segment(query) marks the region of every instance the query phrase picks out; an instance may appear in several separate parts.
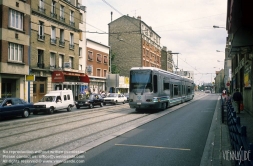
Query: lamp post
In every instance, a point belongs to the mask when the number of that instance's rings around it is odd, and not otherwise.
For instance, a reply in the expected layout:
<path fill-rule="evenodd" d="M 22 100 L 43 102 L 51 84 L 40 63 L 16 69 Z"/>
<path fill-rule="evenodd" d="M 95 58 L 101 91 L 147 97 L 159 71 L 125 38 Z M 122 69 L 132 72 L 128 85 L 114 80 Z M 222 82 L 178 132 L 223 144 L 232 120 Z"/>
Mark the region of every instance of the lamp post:
<path fill-rule="evenodd" d="M 177 69 L 179 69 L 178 66 L 178 54 L 181 54 L 179 53 L 169 53 L 172 54 L 176 54 L 177 56 L 177 66 L 175 68 L 177 72 Z"/>

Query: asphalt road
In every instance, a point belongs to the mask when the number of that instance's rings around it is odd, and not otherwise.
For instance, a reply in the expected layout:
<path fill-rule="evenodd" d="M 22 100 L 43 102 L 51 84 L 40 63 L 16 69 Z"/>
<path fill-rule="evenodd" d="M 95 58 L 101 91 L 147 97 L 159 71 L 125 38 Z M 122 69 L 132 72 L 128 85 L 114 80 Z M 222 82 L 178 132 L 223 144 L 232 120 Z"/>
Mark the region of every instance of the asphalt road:
<path fill-rule="evenodd" d="M 91 166 L 102 166 L 106 165 L 115 166 L 123 165 L 128 166 L 143 166 L 147 165 L 172 166 L 180 165 L 195 166 L 200 165 L 200 163 L 204 148 L 211 124 L 217 101 L 217 95 L 211 94 L 164 116 L 139 127 L 118 137 L 107 142 L 88 151 L 82 155 L 85 162 L 79 165 Z M 60 164 L 64 166 L 68 164 Z M 79 158 L 74 158 L 75 160 Z"/>

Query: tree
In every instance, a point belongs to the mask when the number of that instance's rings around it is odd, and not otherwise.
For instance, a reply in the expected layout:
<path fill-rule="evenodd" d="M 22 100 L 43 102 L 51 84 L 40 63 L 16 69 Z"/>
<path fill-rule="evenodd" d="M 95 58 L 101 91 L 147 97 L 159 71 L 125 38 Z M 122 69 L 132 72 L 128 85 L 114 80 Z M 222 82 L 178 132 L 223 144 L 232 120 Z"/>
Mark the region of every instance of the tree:
<path fill-rule="evenodd" d="M 111 73 L 114 74 L 119 74 L 120 72 L 120 71 L 115 64 L 116 63 L 113 63 L 115 59 L 116 54 L 112 52 L 111 53 Z"/>

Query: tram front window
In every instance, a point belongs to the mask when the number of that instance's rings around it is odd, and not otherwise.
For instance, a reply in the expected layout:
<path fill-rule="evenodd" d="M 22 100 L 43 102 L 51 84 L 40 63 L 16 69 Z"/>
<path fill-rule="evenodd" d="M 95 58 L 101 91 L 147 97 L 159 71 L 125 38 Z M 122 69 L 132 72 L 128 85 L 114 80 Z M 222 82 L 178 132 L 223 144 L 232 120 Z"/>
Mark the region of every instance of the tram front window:
<path fill-rule="evenodd" d="M 130 74 L 130 92 L 138 93 L 151 92 L 153 91 L 152 84 L 152 78 L 151 71 L 131 71 Z"/>

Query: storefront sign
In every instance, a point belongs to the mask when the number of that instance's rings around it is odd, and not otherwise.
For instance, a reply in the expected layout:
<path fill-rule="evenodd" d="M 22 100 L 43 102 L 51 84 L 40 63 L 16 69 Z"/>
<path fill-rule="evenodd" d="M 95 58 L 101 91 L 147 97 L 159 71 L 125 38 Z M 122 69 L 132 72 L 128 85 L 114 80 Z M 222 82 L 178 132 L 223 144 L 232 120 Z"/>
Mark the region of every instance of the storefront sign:
<path fill-rule="evenodd" d="M 52 81 L 53 83 L 60 82 L 64 82 L 65 80 L 65 79 L 64 75 L 62 71 L 54 71 L 52 75 Z"/>
<path fill-rule="evenodd" d="M 247 66 L 245 66 L 244 79 L 244 87 L 247 88 L 251 87 L 251 78 L 252 80 L 251 76 L 252 78 L 251 71 L 251 66 L 249 65 Z"/>
<path fill-rule="evenodd" d="M 27 81 L 35 81 L 35 75 L 27 75 L 25 76 L 26 80 Z"/>

